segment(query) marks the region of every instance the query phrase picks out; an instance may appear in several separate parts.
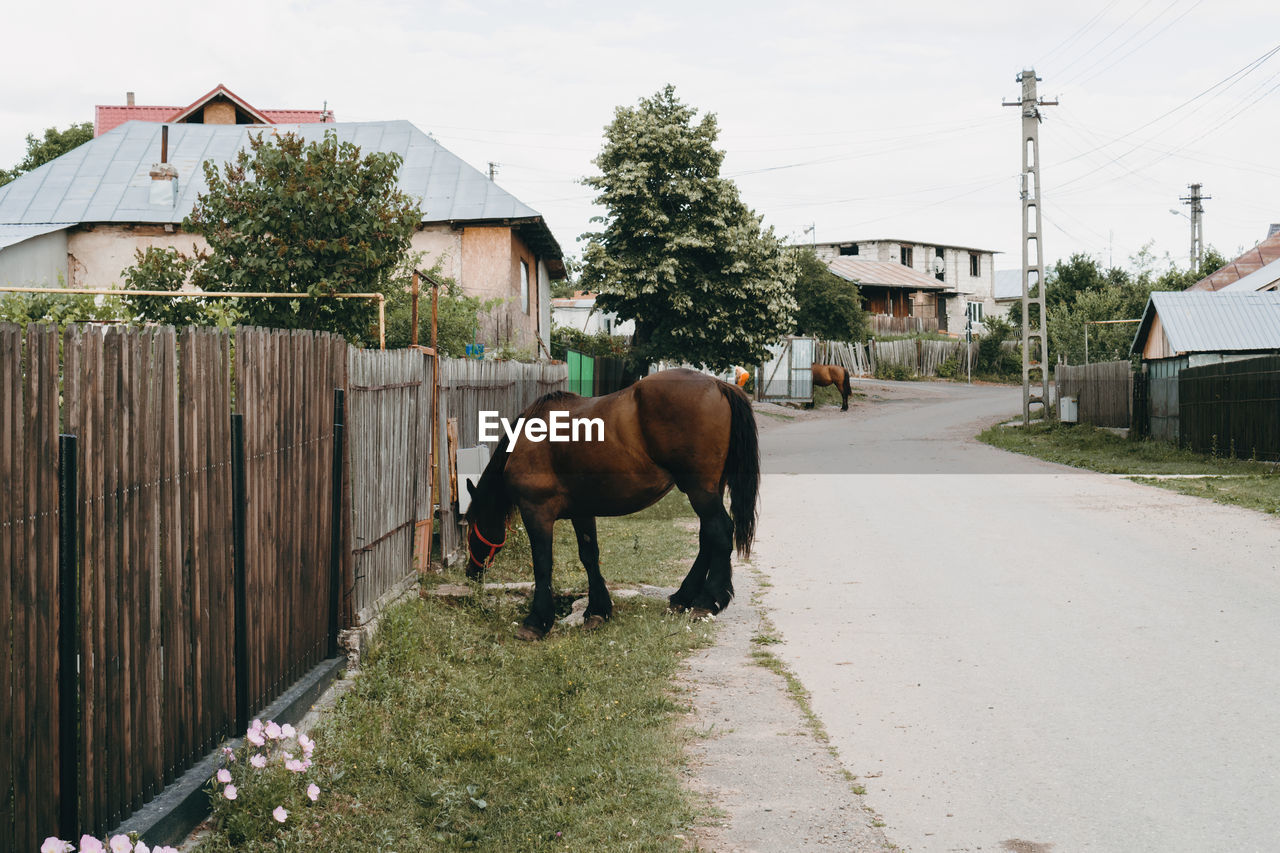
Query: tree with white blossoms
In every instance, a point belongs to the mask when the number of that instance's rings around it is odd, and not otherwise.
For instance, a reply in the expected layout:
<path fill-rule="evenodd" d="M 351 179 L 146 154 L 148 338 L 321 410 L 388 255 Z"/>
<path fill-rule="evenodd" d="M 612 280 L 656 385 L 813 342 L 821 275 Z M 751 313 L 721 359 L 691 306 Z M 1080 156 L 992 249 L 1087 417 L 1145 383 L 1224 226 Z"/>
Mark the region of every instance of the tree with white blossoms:
<path fill-rule="evenodd" d="M 697 119 L 696 109 L 682 103 L 670 85 L 634 106 L 617 108 L 600 155 L 593 161 L 602 173 L 583 182 L 599 192 L 595 201 L 607 209 L 599 231 L 588 233 L 581 279 L 584 286 L 599 292 L 597 307 L 636 322 L 632 354 L 639 367 L 664 359 L 685 362 L 718 370 L 762 362 L 767 346 L 792 330 L 795 305 L 792 277 L 783 261 L 782 243 L 741 200 L 735 183 L 719 175 L 724 153 L 714 148 L 719 129 L 714 113 Z"/>

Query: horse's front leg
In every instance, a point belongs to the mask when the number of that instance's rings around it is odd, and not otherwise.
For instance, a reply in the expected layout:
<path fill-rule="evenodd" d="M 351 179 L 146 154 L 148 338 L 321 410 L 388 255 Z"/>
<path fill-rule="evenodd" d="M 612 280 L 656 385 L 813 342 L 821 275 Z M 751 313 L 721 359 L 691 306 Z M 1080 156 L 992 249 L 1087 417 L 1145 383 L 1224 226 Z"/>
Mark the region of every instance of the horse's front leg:
<path fill-rule="evenodd" d="M 521 515 L 530 540 L 534 575 L 534 593 L 530 611 L 516 634 L 517 639 L 529 641 L 540 639 L 546 635 L 553 625 L 555 617 L 552 583 L 552 551 L 554 516 L 544 518 L 545 513 L 521 507 Z"/>
<path fill-rule="evenodd" d="M 592 517 L 579 518 L 575 517 L 573 521 L 579 552 L 579 557 L 588 575 L 588 605 L 584 615 L 584 627 L 589 630 L 598 627 L 613 614 L 611 598 L 599 567 L 599 550 L 596 529 L 596 519 Z"/>

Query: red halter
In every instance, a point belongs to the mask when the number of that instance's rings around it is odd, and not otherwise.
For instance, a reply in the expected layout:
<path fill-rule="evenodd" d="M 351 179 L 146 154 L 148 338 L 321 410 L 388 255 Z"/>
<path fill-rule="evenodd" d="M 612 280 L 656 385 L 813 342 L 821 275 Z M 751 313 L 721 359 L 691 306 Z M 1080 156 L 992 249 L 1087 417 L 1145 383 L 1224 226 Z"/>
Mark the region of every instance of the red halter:
<path fill-rule="evenodd" d="M 502 542 L 495 544 L 490 542 L 482 535 L 477 526 L 473 526 L 471 531 L 484 545 L 488 546 L 490 550 L 483 562 L 476 560 L 468 542 L 468 553 L 470 561 L 476 565 L 482 570 L 487 570 L 495 561 L 497 552 L 504 546 L 507 536 L 507 531 L 504 526 L 504 534 Z"/>

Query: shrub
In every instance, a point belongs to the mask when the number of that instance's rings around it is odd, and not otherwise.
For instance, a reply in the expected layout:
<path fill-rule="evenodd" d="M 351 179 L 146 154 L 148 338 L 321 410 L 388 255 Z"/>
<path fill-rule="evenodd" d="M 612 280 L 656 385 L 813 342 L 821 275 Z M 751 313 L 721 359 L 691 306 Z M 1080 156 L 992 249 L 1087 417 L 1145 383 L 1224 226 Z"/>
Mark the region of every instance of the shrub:
<path fill-rule="evenodd" d="M 321 791 L 310 776 L 314 742 L 288 724 L 282 726 L 270 721 L 254 720 L 240 749 L 223 748 L 223 765 L 207 785 L 214 822 L 233 845 L 273 837 L 296 819 L 296 815 L 318 800 Z"/>
<path fill-rule="evenodd" d="M 907 365 L 901 363 L 877 362 L 875 369 L 875 378 L 883 380 L 902 381 L 912 380 L 916 378 L 914 370 Z"/>

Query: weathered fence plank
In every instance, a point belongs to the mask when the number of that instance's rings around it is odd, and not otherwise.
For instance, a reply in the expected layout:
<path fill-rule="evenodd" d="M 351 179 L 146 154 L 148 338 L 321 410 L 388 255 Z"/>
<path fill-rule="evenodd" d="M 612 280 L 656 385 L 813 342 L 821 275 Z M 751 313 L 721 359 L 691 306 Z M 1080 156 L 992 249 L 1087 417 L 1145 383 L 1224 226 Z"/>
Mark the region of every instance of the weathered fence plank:
<path fill-rule="evenodd" d="M 1055 365 L 1055 384 L 1057 399 L 1069 396 L 1078 399 L 1078 421 L 1105 427 L 1129 427 L 1131 423 L 1131 410 L 1133 395 L 1133 373 L 1129 360 L 1121 360 L 1085 365 Z"/>

